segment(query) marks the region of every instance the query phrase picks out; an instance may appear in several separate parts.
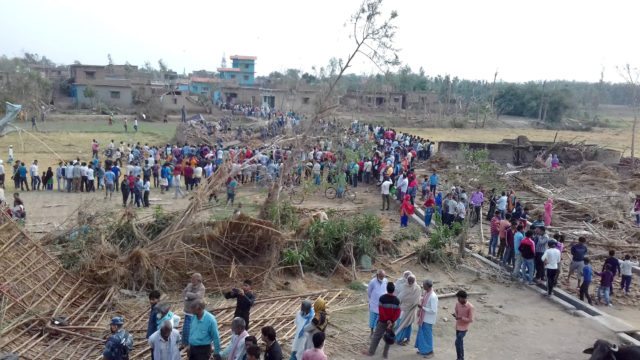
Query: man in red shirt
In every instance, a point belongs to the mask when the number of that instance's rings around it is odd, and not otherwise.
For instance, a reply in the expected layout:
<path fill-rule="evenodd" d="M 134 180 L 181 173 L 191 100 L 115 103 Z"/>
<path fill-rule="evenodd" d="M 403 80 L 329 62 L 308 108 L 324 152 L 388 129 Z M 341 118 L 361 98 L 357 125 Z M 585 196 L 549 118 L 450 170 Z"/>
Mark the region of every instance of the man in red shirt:
<path fill-rule="evenodd" d="M 474 320 L 475 307 L 467 301 L 467 294 L 463 289 L 455 293 L 458 300 L 455 307 L 455 312 L 453 316 L 456 320 L 456 337 L 455 344 L 457 356 L 457 360 L 464 360 L 464 351 L 463 340 L 468 330 L 470 325 Z"/>
<path fill-rule="evenodd" d="M 193 190 L 194 184 L 193 185 L 193 180 L 194 168 L 190 166 L 185 166 L 183 170 L 185 181 L 185 190 L 190 191 L 188 190 Z"/>
<path fill-rule="evenodd" d="M 529 230 L 525 232 L 525 238 L 521 241 L 518 250 L 520 251 L 522 259 L 522 268 L 523 282 L 533 283 L 534 269 L 535 245 L 531 238 L 533 235 L 533 231 Z"/>
<path fill-rule="evenodd" d="M 491 235 L 491 239 L 489 245 L 489 250 L 488 255 L 496 257 L 496 249 L 498 245 L 499 233 L 500 215 L 500 211 L 495 211 L 494 216 L 491 220 L 490 231 Z"/>
<path fill-rule="evenodd" d="M 389 282 L 386 289 L 387 293 L 383 295 L 379 298 L 379 320 L 373 333 L 371 343 L 368 350 L 363 350 L 363 354 L 366 355 L 373 356 L 382 337 L 388 332 L 393 333 L 394 325 L 397 320 L 400 316 L 401 312 L 399 299 L 393 294 L 395 289 L 393 282 Z M 385 344 L 383 352 L 383 358 L 387 359 L 390 343 L 385 341 Z M 395 334 L 393 334 L 393 339 L 395 339 Z"/>

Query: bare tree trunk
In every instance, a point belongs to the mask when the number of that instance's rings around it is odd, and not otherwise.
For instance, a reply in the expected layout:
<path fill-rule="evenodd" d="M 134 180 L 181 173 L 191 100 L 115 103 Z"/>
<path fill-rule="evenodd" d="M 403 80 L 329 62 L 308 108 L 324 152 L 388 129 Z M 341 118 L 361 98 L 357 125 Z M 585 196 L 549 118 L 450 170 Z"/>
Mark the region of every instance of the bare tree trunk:
<path fill-rule="evenodd" d="M 544 98 L 545 92 L 546 80 L 545 80 L 542 85 L 542 92 L 540 102 L 538 118 L 539 121 L 542 121 Z"/>
<path fill-rule="evenodd" d="M 496 71 L 494 75 L 494 78 L 492 86 L 492 97 L 490 106 L 492 114 L 496 114 L 496 119 L 498 119 L 497 113 L 495 111 L 494 104 L 495 106 L 496 88 L 496 83 L 498 72 Z M 483 129 L 484 127 L 485 123 L 483 121 Z"/>
<path fill-rule="evenodd" d="M 632 127 L 631 144 L 631 170 L 635 170 L 636 166 L 635 165 L 635 144 L 636 128 L 638 120 L 637 110 L 637 106 L 634 106 L 634 119 Z"/>

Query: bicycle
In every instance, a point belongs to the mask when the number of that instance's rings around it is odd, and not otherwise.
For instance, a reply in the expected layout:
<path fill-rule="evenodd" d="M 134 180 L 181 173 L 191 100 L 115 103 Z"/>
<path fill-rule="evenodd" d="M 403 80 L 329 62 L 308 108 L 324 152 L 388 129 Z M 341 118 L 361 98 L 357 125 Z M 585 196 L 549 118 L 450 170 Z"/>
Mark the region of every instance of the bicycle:
<path fill-rule="evenodd" d="M 289 199 L 292 204 L 299 205 L 304 201 L 304 193 L 301 191 L 296 190 L 295 187 L 292 186 L 288 188 L 287 192 L 289 196 Z"/>
<path fill-rule="evenodd" d="M 350 191 L 346 186 L 339 197 L 337 188 L 332 186 L 330 186 L 326 188 L 325 192 L 325 196 L 329 199 L 335 199 L 336 197 L 348 200 L 349 201 L 354 202 L 356 198 L 356 194 L 354 191 Z"/>

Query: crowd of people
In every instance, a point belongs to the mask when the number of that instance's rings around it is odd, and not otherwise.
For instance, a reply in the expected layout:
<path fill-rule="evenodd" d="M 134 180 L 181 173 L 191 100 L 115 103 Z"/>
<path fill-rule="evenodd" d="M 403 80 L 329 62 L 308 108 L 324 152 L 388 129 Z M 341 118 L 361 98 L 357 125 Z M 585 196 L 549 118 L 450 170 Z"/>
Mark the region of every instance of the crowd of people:
<path fill-rule="evenodd" d="M 429 358 L 434 357 L 434 347 L 433 326 L 436 322 L 438 311 L 438 297 L 433 288 L 433 282 L 427 279 L 423 281 L 422 287 L 417 284 L 415 275 L 410 271 L 405 271 L 401 277 L 395 283 L 388 281 L 384 270 L 378 270 L 376 276 L 369 283 L 367 290 L 369 302 L 369 327 L 371 331 L 369 348 L 361 353 L 365 355 L 373 356 L 381 340 L 384 339 L 383 358 L 388 358 L 390 346 L 394 344 L 405 346 L 410 342 L 413 323 L 417 324 L 418 330 L 414 346 L 417 350 L 417 354 Z M 457 360 L 464 360 L 464 339 L 475 316 L 475 309 L 467 299 L 468 295 L 463 289 L 456 293 L 457 301 L 453 315 L 456 321 L 455 326 L 456 336 L 455 345 Z"/>
<path fill-rule="evenodd" d="M 564 249 L 565 237 L 558 233 L 550 240 L 547 230 L 552 220 L 553 202 L 550 198 L 544 205 L 544 214 L 533 221 L 513 190 L 498 193 L 494 188 L 487 193 L 481 186 L 468 194 L 462 186 L 443 186 L 436 168 L 420 179 L 416 173 L 417 162 L 427 160 L 436 154 L 435 143 L 427 139 L 380 126 L 355 122 L 345 129 L 334 122 L 322 121 L 318 130 L 323 134 L 343 132 L 339 139 L 332 137 L 321 138 L 303 149 L 241 146 L 225 148 L 221 141 L 214 144 L 171 144 L 159 146 L 110 142 L 101 155 L 98 141 L 91 142 L 91 158 L 85 161 L 78 158 L 60 162 L 55 170 L 50 167 L 41 173 L 36 159 L 28 166 L 13 157 L 13 148 L 9 147 L 9 164 L 15 189 L 25 191 L 58 191 L 68 193 L 105 191 L 105 199 L 111 199 L 114 192 L 121 192 L 123 206 L 149 207 L 149 191 L 173 192 L 175 199 L 197 188 L 224 165 L 233 175 L 226 180 L 227 202 L 234 203 L 237 187 L 249 184 L 263 185 L 285 176 L 298 183 L 305 177 L 318 186 L 326 182 L 336 185 L 338 196 L 349 186 L 355 188 L 363 184 L 379 185 L 383 211 L 389 211 L 392 197 L 398 202 L 401 226 L 406 226 L 418 207 L 424 208 L 424 225 L 429 228 L 436 213 L 446 227 L 469 220 L 474 224 L 482 220 L 484 206 L 488 205 L 486 219 L 491 223 L 488 255 L 510 270 L 514 278 L 527 283 L 545 283 L 550 297 L 562 270 L 560 263 Z M 250 310 L 255 300 L 249 280 L 224 295 L 230 299 L 236 299 L 237 305 L 231 328 L 231 342 L 225 350 L 221 349 L 217 323 L 214 315 L 205 310 L 205 291 L 200 274 L 195 274 L 183 293 L 185 318 L 181 319 L 171 312 L 168 302 L 160 302 L 161 294 L 153 290 L 149 295 L 151 307 L 147 337 L 155 359 L 179 359 L 180 348 L 188 347 L 189 359 L 225 358 L 230 359 L 261 359 L 257 339 L 247 334 L 250 324 Z M 365 354 L 374 355 L 380 341 L 384 339 L 383 357 L 387 357 L 391 344 L 404 345 L 409 344 L 414 322 L 418 329 L 415 345 L 420 355 L 433 356 L 433 328 L 438 314 L 438 299 L 431 281 L 425 279 L 419 287 L 416 277 L 408 271 L 394 283 L 387 280 L 383 270 L 368 285 L 370 345 Z M 600 272 L 594 270 L 587 254 L 586 238 L 582 237 L 570 247 L 571 259 L 567 282 L 576 271 L 580 298 L 591 302 L 589 289 L 593 274 L 601 278 L 596 297 L 610 307 L 616 274 L 621 277 L 620 289 L 629 292 L 634 262 L 628 254 L 620 262 L 612 251 Z M 327 359 L 322 350 L 329 317 L 324 299 L 313 302 L 303 301 L 295 319 L 296 332 L 291 359 L 303 360 Z M 458 291 L 455 311 L 457 359 L 464 359 L 463 340 L 474 318 L 474 308 L 467 300 L 466 292 Z M 133 340 L 124 329 L 124 319 L 115 317 L 110 324 L 112 335 L 107 342 L 104 355 L 107 359 L 122 359 L 132 350 Z M 301 117 L 291 112 L 286 114 L 270 109 L 236 105 L 229 110 L 269 119 L 274 134 L 289 123 L 293 126 Z M 261 329 L 261 340 L 267 345 L 264 359 L 282 359 L 283 355 L 273 327 L 267 326 Z M 24 219 L 26 212 L 19 194 L 15 192 L 12 216 Z M 0 159 L 0 190 L 4 190 L 5 170 Z M 271 129 L 261 130 L 261 135 L 273 137 Z M 557 156 L 550 157 L 551 167 L 557 167 Z M 290 159 L 294 160 L 292 168 L 283 166 Z M 175 329 L 183 319 L 182 334 Z M 640 199 L 634 206 L 640 213 Z"/>
<path fill-rule="evenodd" d="M 221 348 L 219 328 L 215 315 L 206 310 L 204 300 L 206 293 L 201 274 L 195 272 L 182 293 L 185 318 L 182 325 L 182 332 L 176 330 L 182 319 L 171 311 L 170 302 L 161 301 L 162 295 L 160 291 L 154 290 L 149 293 L 150 309 L 146 337 L 151 350 L 153 360 L 181 360 L 180 352 L 186 347 L 189 360 L 208 360 L 212 357 L 216 359 L 243 360 L 283 360 L 284 355 L 275 330 L 272 326 L 265 326 L 260 329 L 260 339 L 265 345 L 263 350 L 258 345 L 258 339 L 254 336 L 249 335 L 251 309 L 255 301 L 255 296 L 252 291 L 252 281 L 245 280 L 240 288 L 235 288 L 225 294 L 226 299 L 236 299 L 236 306 L 231 326 L 231 339 L 227 347 Z M 302 301 L 300 310 L 296 314 L 294 324 L 296 328 L 295 336 L 292 346 L 291 360 L 328 360 L 323 350 L 325 338 L 325 331 L 329 320 L 326 304 L 323 298 L 319 298 L 313 303 L 307 300 Z M 110 323 L 111 336 L 107 340 L 103 354 L 104 359 L 115 360 L 127 359 L 133 348 L 133 338 L 125 329 L 123 317 L 114 317 Z"/>

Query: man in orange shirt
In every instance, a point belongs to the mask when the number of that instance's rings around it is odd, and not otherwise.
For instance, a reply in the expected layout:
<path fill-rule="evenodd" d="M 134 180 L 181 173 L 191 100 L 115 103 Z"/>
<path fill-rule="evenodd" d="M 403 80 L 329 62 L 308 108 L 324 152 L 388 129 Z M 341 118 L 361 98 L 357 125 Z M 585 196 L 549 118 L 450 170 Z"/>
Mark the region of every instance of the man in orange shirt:
<path fill-rule="evenodd" d="M 500 237 L 498 251 L 497 255 L 498 259 L 503 259 L 507 243 L 507 236 L 506 232 L 507 228 L 511 226 L 510 219 L 511 215 L 506 213 L 505 219 L 500 220 L 499 225 L 499 239 Z"/>
<path fill-rule="evenodd" d="M 470 324 L 474 321 L 475 308 L 467 300 L 467 294 L 463 289 L 455 293 L 458 300 L 455 307 L 455 312 L 453 316 L 456 320 L 456 337 L 455 344 L 457 356 L 457 360 L 464 360 L 464 354 L 463 339 L 469 329 Z"/>

